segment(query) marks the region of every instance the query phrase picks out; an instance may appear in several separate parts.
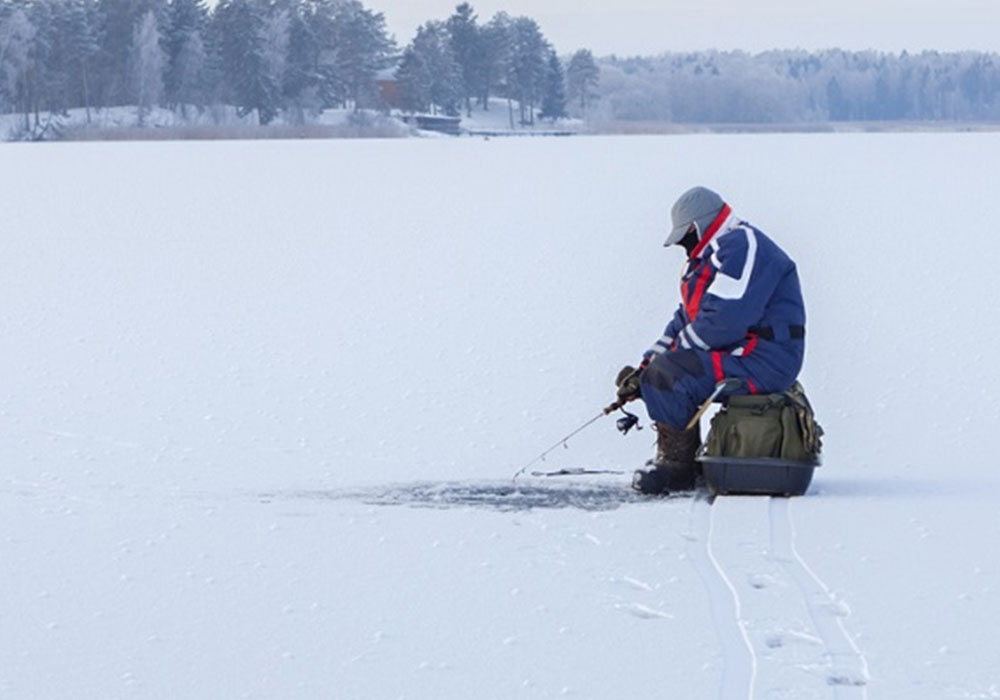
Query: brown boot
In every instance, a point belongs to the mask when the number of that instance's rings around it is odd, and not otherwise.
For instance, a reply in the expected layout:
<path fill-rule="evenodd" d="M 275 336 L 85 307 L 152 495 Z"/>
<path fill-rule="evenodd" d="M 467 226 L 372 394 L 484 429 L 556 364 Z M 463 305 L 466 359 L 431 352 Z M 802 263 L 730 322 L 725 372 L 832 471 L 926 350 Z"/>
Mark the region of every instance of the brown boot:
<path fill-rule="evenodd" d="M 657 450 L 655 460 L 651 461 L 652 469 L 635 471 L 632 487 L 642 493 L 661 494 L 676 491 L 686 491 L 694 488 L 697 475 L 696 453 L 701 443 L 699 424 L 688 430 L 678 430 L 664 423 L 654 423 L 657 434 Z"/>

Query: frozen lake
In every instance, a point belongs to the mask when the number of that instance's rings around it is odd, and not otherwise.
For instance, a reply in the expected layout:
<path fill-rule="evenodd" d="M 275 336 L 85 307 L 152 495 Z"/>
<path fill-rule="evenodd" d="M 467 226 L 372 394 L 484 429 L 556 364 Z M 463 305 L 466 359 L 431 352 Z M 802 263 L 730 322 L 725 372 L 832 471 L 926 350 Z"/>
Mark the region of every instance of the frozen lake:
<path fill-rule="evenodd" d="M 523 139 L 0 145 L 0 278 L 3 282 L 0 405 L 0 697 L 601 698 L 1000 698 L 993 620 L 1000 616 L 1000 479 L 990 440 L 1000 419 L 990 299 L 1000 298 L 1000 244 L 990 235 L 1000 134 L 817 134 Z M 627 492 L 627 476 L 511 484 L 509 475 L 613 399 L 613 376 L 656 340 L 677 303 L 682 252 L 661 247 L 675 196 L 695 183 L 715 188 L 746 218 L 778 241 L 798 261 L 809 318 L 804 382 L 826 432 L 823 467 L 802 499 L 644 500 Z M 607 418 L 572 440 L 545 464 L 631 471 L 652 454 L 650 430 L 621 437 Z"/>

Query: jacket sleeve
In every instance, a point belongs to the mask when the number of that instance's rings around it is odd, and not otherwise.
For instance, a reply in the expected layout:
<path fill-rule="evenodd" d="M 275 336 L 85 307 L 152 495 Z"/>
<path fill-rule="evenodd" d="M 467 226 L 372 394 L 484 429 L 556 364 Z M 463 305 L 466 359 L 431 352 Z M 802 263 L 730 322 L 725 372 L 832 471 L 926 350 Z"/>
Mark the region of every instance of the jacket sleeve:
<path fill-rule="evenodd" d="M 679 332 L 686 323 L 681 305 L 675 312 L 671 320 L 666 327 L 663 334 L 645 353 L 643 357 L 648 357 L 652 355 L 660 354 L 669 350 L 676 340 Z"/>
<path fill-rule="evenodd" d="M 683 307 L 679 306 L 671 320 L 666 327 L 663 334 L 643 355 L 643 359 L 644 363 L 648 363 L 653 357 L 668 351 L 676 340 L 679 332 L 684 326 L 686 322 L 683 313 Z"/>
<path fill-rule="evenodd" d="M 779 277 L 758 254 L 758 240 L 753 228 L 746 226 L 729 233 L 720 239 L 718 247 L 709 260 L 716 272 L 706 290 L 695 318 L 678 332 L 678 338 L 681 346 L 706 350 L 723 349 L 745 339 L 748 329 L 758 323 L 775 289 Z"/>

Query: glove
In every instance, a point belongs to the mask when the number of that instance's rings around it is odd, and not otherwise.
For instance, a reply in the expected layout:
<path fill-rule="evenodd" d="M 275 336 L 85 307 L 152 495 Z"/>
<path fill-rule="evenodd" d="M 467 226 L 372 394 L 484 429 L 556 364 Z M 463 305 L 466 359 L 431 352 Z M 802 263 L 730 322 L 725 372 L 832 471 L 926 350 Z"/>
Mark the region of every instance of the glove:
<path fill-rule="evenodd" d="M 626 365 L 618 374 L 615 382 L 617 389 L 617 394 L 618 398 L 621 402 L 625 402 L 640 398 L 640 378 L 641 370 Z"/>

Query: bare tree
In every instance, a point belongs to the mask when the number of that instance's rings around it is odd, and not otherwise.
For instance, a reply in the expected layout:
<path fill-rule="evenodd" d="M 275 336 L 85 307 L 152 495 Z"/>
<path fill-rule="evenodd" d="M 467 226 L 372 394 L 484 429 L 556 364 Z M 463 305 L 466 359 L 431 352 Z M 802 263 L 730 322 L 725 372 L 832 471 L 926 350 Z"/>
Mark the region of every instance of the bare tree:
<path fill-rule="evenodd" d="M 155 13 L 150 10 L 142 18 L 136 27 L 133 36 L 133 59 L 135 87 L 138 111 L 138 124 L 144 126 L 147 117 L 154 107 L 161 103 L 164 90 L 163 76 L 166 63 L 166 56 L 160 45 L 161 38 Z"/>

